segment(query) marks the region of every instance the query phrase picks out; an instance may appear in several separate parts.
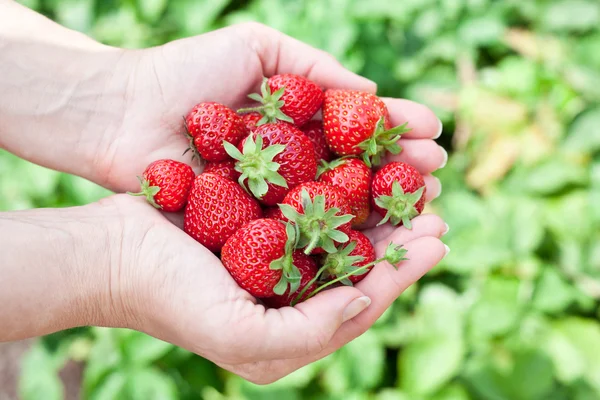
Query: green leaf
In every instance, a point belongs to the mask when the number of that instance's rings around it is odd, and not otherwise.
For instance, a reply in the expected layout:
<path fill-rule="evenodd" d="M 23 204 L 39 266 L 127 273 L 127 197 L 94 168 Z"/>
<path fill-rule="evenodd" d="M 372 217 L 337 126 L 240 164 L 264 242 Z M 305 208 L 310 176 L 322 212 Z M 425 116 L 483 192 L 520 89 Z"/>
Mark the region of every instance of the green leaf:
<path fill-rule="evenodd" d="M 57 373 L 60 366 L 52 354 L 48 352 L 41 342 L 37 342 L 26 354 L 22 360 L 21 373 L 18 390 L 20 398 L 24 400 L 36 400 L 40 398 L 40 393 L 44 393 L 44 399 L 53 400 L 60 400 L 64 398 L 64 388 L 61 380 Z"/>
<path fill-rule="evenodd" d="M 520 287 L 520 281 L 513 279 L 498 277 L 487 278 L 481 290 L 482 297 L 472 306 L 469 318 L 469 330 L 472 335 L 476 337 L 490 337 L 505 334 L 517 323 L 521 306 L 518 299 Z"/>
<path fill-rule="evenodd" d="M 164 373 L 156 369 L 147 368 L 135 369 L 127 373 L 127 399 L 136 400 L 172 400 L 179 399 L 177 387 L 172 379 Z"/>
<path fill-rule="evenodd" d="M 550 313 L 558 313 L 563 311 L 574 302 L 576 298 L 573 287 L 567 282 L 563 278 L 556 270 L 554 266 L 546 266 L 537 284 L 533 300 L 533 306 L 542 311 Z"/>
<path fill-rule="evenodd" d="M 90 400 L 108 400 L 129 398 L 126 388 L 127 380 L 127 376 L 125 372 L 120 370 L 117 370 L 109 375 L 100 385 L 87 396 Z"/>
<path fill-rule="evenodd" d="M 600 107 L 589 109 L 578 116 L 570 127 L 568 136 L 565 142 L 565 149 L 579 153 L 593 153 L 600 150 L 600 129 L 597 128 L 600 126 Z"/>
<path fill-rule="evenodd" d="M 159 359 L 165 355 L 175 347 L 173 345 L 140 332 L 135 332 L 135 334 L 129 337 L 123 346 L 126 358 L 129 364 L 141 366 L 150 364 Z"/>
<path fill-rule="evenodd" d="M 597 27 L 600 23 L 600 6 L 596 1 L 590 0 L 563 0 L 559 1 L 550 2 L 541 16 L 541 21 L 546 29 L 558 31 L 565 31 L 582 32 L 592 28 Z"/>
<path fill-rule="evenodd" d="M 83 379 L 83 391 L 88 395 L 95 393 L 96 389 L 105 377 L 113 371 L 118 369 L 124 365 L 125 361 L 119 347 L 119 343 L 117 337 L 118 331 L 106 328 L 94 328 L 95 341 L 93 346 L 90 351 L 87 368 L 84 370 Z"/>
<path fill-rule="evenodd" d="M 167 0 L 137 0 L 137 6 L 140 12 L 144 18 L 150 22 L 157 22 L 164 12 L 167 6 Z"/>

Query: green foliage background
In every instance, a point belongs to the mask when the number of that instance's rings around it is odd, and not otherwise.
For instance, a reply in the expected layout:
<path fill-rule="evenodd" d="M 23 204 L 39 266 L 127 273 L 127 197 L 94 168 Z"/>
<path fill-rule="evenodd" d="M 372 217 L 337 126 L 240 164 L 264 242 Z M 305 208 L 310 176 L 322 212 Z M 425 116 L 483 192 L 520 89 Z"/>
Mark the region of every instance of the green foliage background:
<path fill-rule="evenodd" d="M 243 21 L 255 19 L 332 53 L 345 65 L 377 82 L 383 95 L 409 98 L 432 106 L 446 125 L 440 142 L 451 152 L 449 165 L 437 174 L 443 181 L 444 193 L 430 208 L 442 215 L 452 228 L 445 240 L 453 251 L 432 273 L 405 293 L 371 330 L 332 356 L 299 371 L 273 385 L 258 388 L 189 353 L 134 331 L 85 328 L 46 336 L 26 355 L 20 387 L 23 399 L 61 399 L 64 392 L 56 373 L 69 358 L 86 362 L 82 390 L 88 399 L 230 399 L 473 400 L 600 399 L 600 63 L 600 2 L 594 0 L 256 0 L 28 0 L 22 2 L 69 27 L 82 31 L 107 44 L 142 48 Z M 89 203 L 109 193 L 85 181 L 32 165 L 0 152 L 0 171 L 15 171 L 0 180 L 0 210 Z"/>

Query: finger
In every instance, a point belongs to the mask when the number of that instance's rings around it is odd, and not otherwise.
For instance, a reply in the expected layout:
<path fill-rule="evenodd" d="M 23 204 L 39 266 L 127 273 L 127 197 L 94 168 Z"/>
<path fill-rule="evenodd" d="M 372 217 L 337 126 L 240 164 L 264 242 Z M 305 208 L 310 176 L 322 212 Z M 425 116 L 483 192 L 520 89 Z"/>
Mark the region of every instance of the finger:
<path fill-rule="evenodd" d="M 413 166 L 422 174 L 427 174 L 435 171 L 446 165 L 448 155 L 445 149 L 437 144 L 431 139 L 401 139 L 398 143 L 402 146 L 402 151 L 396 155 L 387 153 L 384 159 L 382 165 L 392 162 L 404 162 Z"/>
<path fill-rule="evenodd" d="M 411 221 L 412 225 L 412 229 L 408 229 L 404 227 L 397 227 L 390 224 L 385 224 L 381 226 L 362 231 L 373 243 L 384 240 L 388 241 L 392 240 L 395 243 L 404 243 L 426 236 L 439 237 L 443 235 L 449 228 L 442 218 L 434 214 L 424 214 L 415 218 Z"/>
<path fill-rule="evenodd" d="M 426 175 L 422 178 L 424 178 L 425 184 L 427 188 L 426 193 L 426 202 L 430 202 L 440 196 L 442 190 L 442 186 L 440 180 L 436 177 L 432 175 Z"/>
<path fill-rule="evenodd" d="M 401 125 L 407 122 L 411 131 L 402 136 L 406 138 L 437 139 L 441 134 L 443 128 L 441 122 L 429 108 L 421 104 L 409 100 L 389 98 L 381 98 L 386 104 L 390 113 L 391 122 L 395 126 Z"/>
<path fill-rule="evenodd" d="M 336 88 L 360 90 L 375 93 L 377 88 L 375 83 L 346 69 L 331 55 L 288 36 L 276 30 L 257 23 L 252 23 L 241 25 L 239 29 L 246 30 L 245 38 L 252 40 L 251 44 L 254 48 L 262 63 L 264 74 L 268 76 L 284 73 L 289 73 L 304 76 L 325 88 Z"/>

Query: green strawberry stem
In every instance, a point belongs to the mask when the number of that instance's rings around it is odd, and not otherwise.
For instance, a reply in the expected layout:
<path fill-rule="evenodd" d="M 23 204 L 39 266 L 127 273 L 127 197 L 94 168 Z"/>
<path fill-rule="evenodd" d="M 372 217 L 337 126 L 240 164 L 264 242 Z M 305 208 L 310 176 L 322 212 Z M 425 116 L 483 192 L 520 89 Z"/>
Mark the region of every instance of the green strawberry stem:
<path fill-rule="evenodd" d="M 226 141 L 223 142 L 225 149 L 229 156 L 236 160 L 235 166 L 235 170 L 241 173 L 238 182 L 245 190 L 253 195 L 259 200 L 268 192 L 268 183 L 288 188 L 287 181 L 277 172 L 280 167 L 278 163 L 273 161 L 274 157 L 285 150 L 285 146 L 280 144 L 270 145 L 263 149 L 263 139 L 261 135 L 257 133 L 255 141 L 252 134 L 244 141 L 243 152 L 240 152 L 237 147 Z M 246 187 L 246 179 L 248 182 L 248 187 Z"/>
<path fill-rule="evenodd" d="M 162 207 L 155 202 L 154 197 L 160 190 L 160 186 L 150 186 L 149 181 L 138 176 L 139 181 L 141 186 L 141 191 L 136 193 L 130 192 L 126 193 L 133 196 L 145 196 L 148 202 L 153 206 L 158 209 L 162 209 Z"/>
<path fill-rule="evenodd" d="M 285 87 L 282 87 L 273 93 L 272 93 L 266 77 L 264 77 L 261 86 L 261 94 L 254 93 L 247 96 L 251 99 L 257 101 L 263 105 L 255 107 L 242 108 L 237 110 L 238 113 L 259 112 L 264 116 L 257 122 L 256 127 L 267 123 L 273 123 L 279 120 L 291 123 L 295 123 L 293 119 L 281 111 L 281 107 L 283 107 L 285 103 L 281 98 L 285 92 Z"/>
<path fill-rule="evenodd" d="M 414 192 L 405 193 L 401 185 L 397 180 L 392 183 L 392 196 L 381 196 L 375 199 L 375 203 L 380 207 L 387 210 L 386 214 L 382 220 L 376 225 L 378 226 L 390 221 L 392 225 L 397 225 L 401 222 L 408 230 L 412 229 L 411 219 L 419 215 L 419 213 L 415 206 L 422 197 L 425 187 L 421 187 Z"/>
<path fill-rule="evenodd" d="M 287 239 L 285 245 L 284 255 L 278 259 L 274 260 L 270 263 L 270 269 L 282 271 L 282 276 L 274 288 L 274 293 L 278 295 L 283 295 L 289 287 L 290 293 L 297 291 L 301 282 L 301 274 L 297 267 L 293 263 L 293 253 L 297 245 L 299 234 L 298 227 L 290 223 L 286 223 L 286 231 Z"/>
<path fill-rule="evenodd" d="M 408 132 L 412 129 L 407 128 L 407 122 L 401 125 L 385 131 L 385 118 L 382 116 L 378 121 L 375 129 L 373 133 L 369 138 L 358 144 L 358 147 L 364 151 L 362 154 L 363 160 L 369 167 L 380 165 L 381 161 L 381 157 L 386 151 L 394 154 L 398 154 L 402 151 L 402 147 L 397 142 L 403 134 Z"/>
<path fill-rule="evenodd" d="M 344 275 L 338 277 L 322 285 L 313 291 L 306 299 L 307 300 L 328 287 L 346 279 L 353 275 L 359 275 L 378 263 L 386 261 L 397 269 L 400 262 L 408 259 L 404 257 L 408 251 L 401 245 L 395 245 L 391 242 L 386 249 L 385 256 L 354 270 Z"/>
<path fill-rule="evenodd" d="M 194 143 L 194 138 L 189 131 L 187 127 L 187 122 L 185 118 L 186 117 L 182 117 L 184 121 L 184 134 L 189 142 L 189 144 L 185 151 L 181 154 L 183 155 L 187 154 L 190 150 L 192 153 L 192 160 L 197 159 L 201 162 L 203 160 L 198 151 Z"/>
<path fill-rule="evenodd" d="M 336 168 L 345 164 L 347 159 L 355 157 L 353 156 L 345 156 L 333 160 L 329 162 L 326 162 L 328 161 L 322 159 L 319 166 L 318 166 L 316 178 L 318 179 L 324 172 L 330 171 L 335 169 Z"/>
<path fill-rule="evenodd" d="M 327 267 L 328 266 L 324 265 L 317 271 L 317 273 L 314 278 L 311 279 L 300 292 L 292 301 L 291 303 L 290 303 L 292 307 L 298 303 L 302 297 L 308 290 L 320 277 L 327 268 Z"/>
<path fill-rule="evenodd" d="M 359 267 L 354 266 L 360 262 L 364 261 L 364 257 L 359 255 L 354 256 L 350 256 L 350 253 L 356 248 L 357 242 L 353 241 L 344 246 L 339 246 L 337 252 L 328 254 L 324 260 L 324 264 L 327 268 L 326 271 L 327 275 L 338 277 L 353 271 Z M 342 280 L 343 284 L 351 286 L 352 282 L 349 280 Z"/>

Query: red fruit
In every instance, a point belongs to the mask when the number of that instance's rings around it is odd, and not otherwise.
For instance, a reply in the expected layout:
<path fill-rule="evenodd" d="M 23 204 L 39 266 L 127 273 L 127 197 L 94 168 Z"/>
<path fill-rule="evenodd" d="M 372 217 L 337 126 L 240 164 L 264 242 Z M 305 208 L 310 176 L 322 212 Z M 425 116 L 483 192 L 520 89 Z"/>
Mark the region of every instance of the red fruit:
<path fill-rule="evenodd" d="M 317 266 L 315 260 L 311 257 L 306 255 L 300 251 L 294 251 L 293 256 L 293 260 L 294 264 L 298 269 L 300 271 L 301 277 L 300 285 L 296 291 L 290 294 L 289 288 L 283 295 L 276 295 L 272 297 L 265 298 L 263 301 L 269 308 L 279 308 L 287 306 L 291 306 L 291 303 L 298 295 L 316 275 L 317 271 Z M 303 301 L 311 292 L 318 287 L 315 281 L 305 292 L 303 296 L 297 301 L 299 302 Z"/>
<path fill-rule="evenodd" d="M 328 163 L 323 162 L 321 166 L 319 166 L 318 181 L 327 183 L 338 188 L 342 191 L 350 206 L 351 212 L 355 217 L 351 225 L 358 226 L 366 221 L 370 212 L 370 192 L 372 176 L 372 171 L 363 161 L 356 158 L 347 158 L 345 159 L 338 159 Z"/>
<path fill-rule="evenodd" d="M 145 196 L 150 204 L 164 211 L 171 212 L 175 212 L 182 209 L 187 201 L 190 188 L 194 179 L 195 175 L 191 167 L 184 163 L 168 159 L 162 159 L 153 162 L 147 166 L 143 174 L 143 178 L 139 178 L 141 185 L 141 191 L 138 193 L 127 192 L 131 195 L 138 196 Z"/>
<path fill-rule="evenodd" d="M 308 138 L 299 130 L 291 124 L 281 122 L 274 124 L 266 124 L 260 126 L 238 145 L 238 149 L 228 144 L 225 145 L 230 156 L 237 160 L 236 168 L 241 174 L 239 179 L 262 204 L 272 206 L 280 202 L 289 190 L 301 183 L 314 180 L 317 172 L 317 166 L 314 157 L 314 147 Z"/>
<path fill-rule="evenodd" d="M 330 161 L 333 157 L 333 155 L 329 149 L 324 134 L 323 129 L 323 125 L 322 121 L 318 120 L 312 120 L 303 125 L 300 129 L 311 141 L 313 144 L 315 152 L 315 157 L 318 164 L 321 160 Z"/>
<path fill-rule="evenodd" d="M 276 207 L 269 207 L 263 208 L 263 214 L 264 218 L 270 218 L 280 220 L 284 220 L 284 218 L 279 208 L 280 207 L 274 206 Z"/>
<path fill-rule="evenodd" d="M 380 98 L 373 94 L 365 92 L 350 90 L 330 90 L 326 90 L 323 105 L 323 116 L 324 132 L 329 148 L 335 153 L 341 156 L 360 155 L 368 166 L 379 164 L 381 156 L 387 151 L 397 155 L 401 150 L 397 142 L 402 134 L 408 131 L 405 124 L 398 127 L 392 128 L 387 107 Z"/>
<path fill-rule="evenodd" d="M 257 201 L 250 196 L 236 183 L 221 176 L 210 173 L 202 173 L 196 177 L 191 190 L 184 217 L 184 231 L 211 251 L 216 252 L 220 251 L 227 239 L 246 223 L 262 216 L 262 211 Z"/>
<path fill-rule="evenodd" d="M 374 262 L 376 258 L 375 250 L 369 239 L 360 231 L 352 230 L 348 233 L 349 241 L 335 253 L 328 254 L 324 261 L 324 266 L 327 266 L 324 273 L 324 277 L 333 277 L 331 278 L 341 277 L 361 267 Z M 361 273 L 354 275 L 350 275 L 347 279 L 353 284 L 362 280 L 372 268 L 372 266 Z"/>
<path fill-rule="evenodd" d="M 323 92 L 317 84 L 301 76 L 289 74 L 283 74 L 279 75 L 275 75 L 268 79 L 265 78 L 261 87 L 261 94 L 256 93 L 249 95 L 250 98 L 263 104 L 258 107 L 241 109 L 237 111 L 243 113 L 253 111 L 258 111 L 264 116 L 258 123 L 258 125 L 280 121 L 292 123 L 298 126 L 302 125 L 311 119 L 320 108 L 323 101 Z"/>
<path fill-rule="evenodd" d="M 235 160 L 225 160 L 227 161 L 213 162 L 207 162 L 203 172 L 216 174 L 231 180 L 235 181 L 239 178 L 240 174 L 239 172 L 235 170 Z"/>
<path fill-rule="evenodd" d="M 295 240 L 293 227 L 272 219 L 257 219 L 246 224 L 227 240 L 222 250 L 221 261 L 240 287 L 256 297 L 271 297 L 277 294 L 282 294 L 291 286 L 292 292 L 296 291 L 300 282 L 300 272 L 294 264 L 295 259 L 293 247 Z"/>
<path fill-rule="evenodd" d="M 394 225 L 402 224 L 410 230 L 411 226 L 410 220 L 418 215 L 423 211 L 425 200 L 426 189 L 424 180 L 420 173 L 411 165 L 401 162 L 392 162 L 385 166 L 374 175 L 372 183 L 372 201 L 373 207 L 383 218 L 379 225 L 389 221 Z"/>
<path fill-rule="evenodd" d="M 223 146 L 223 141 L 225 140 L 230 143 L 237 145 L 247 132 L 242 118 L 232 110 L 226 106 L 215 102 L 204 102 L 198 104 L 190 111 L 185 119 L 188 134 L 191 136 L 191 147 L 195 148 L 202 158 L 208 161 L 223 161 L 229 158 Z"/>
<path fill-rule="evenodd" d="M 350 222 L 353 217 L 350 213 L 350 207 L 342 192 L 334 186 L 320 182 L 308 182 L 297 186 L 286 195 L 280 207 L 285 219 L 297 224 L 300 234 L 297 248 L 304 248 L 306 254 L 328 252 L 334 252 L 336 243 L 342 243 L 348 240 L 346 232 L 350 230 Z"/>
<path fill-rule="evenodd" d="M 257 123 L 261 120 L 262 116 L 259 112 L 252 112 L 242 115 L 242 119 L 245 125 L 246 129 L 246 130 L 249 134 L 251 132 L 257 127 Z"/>

